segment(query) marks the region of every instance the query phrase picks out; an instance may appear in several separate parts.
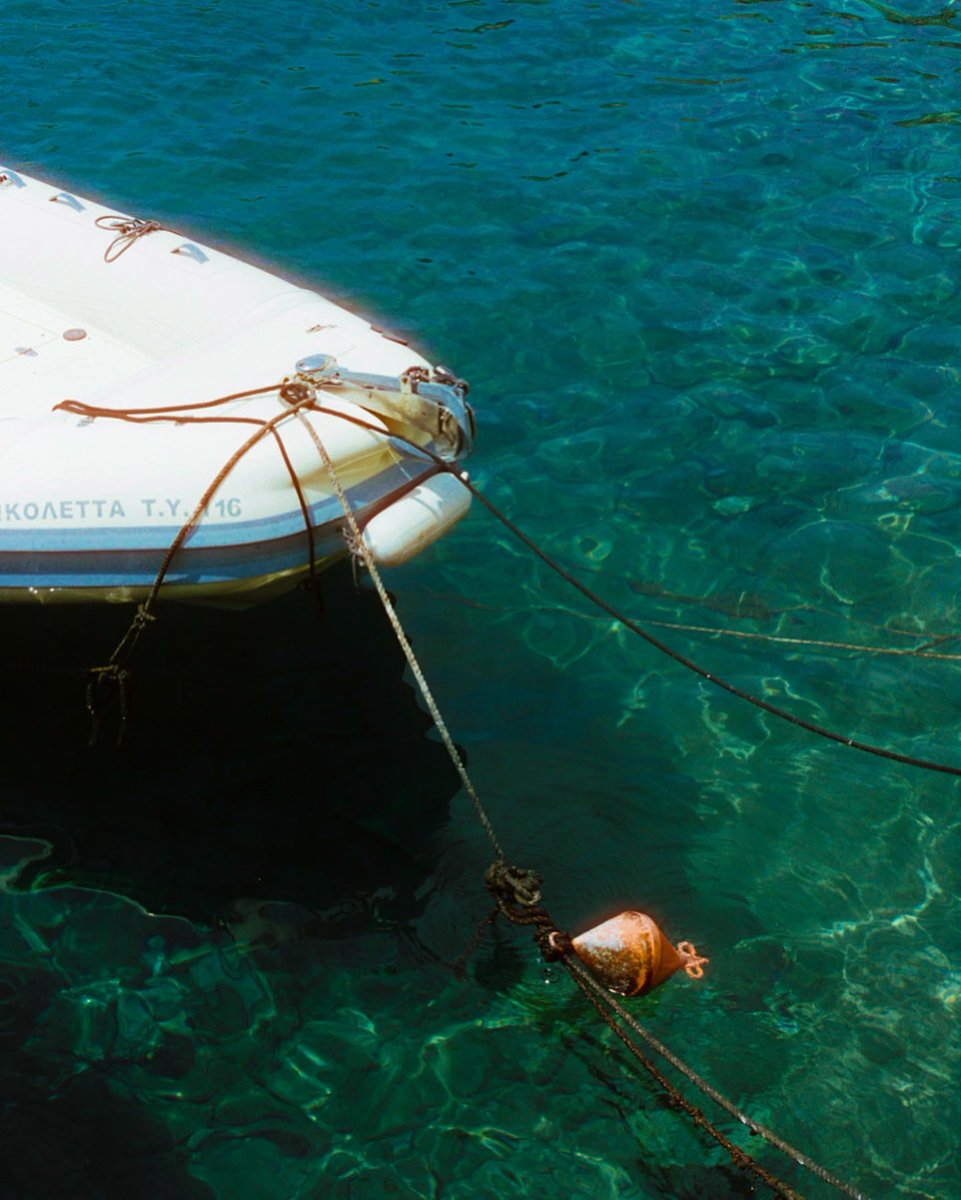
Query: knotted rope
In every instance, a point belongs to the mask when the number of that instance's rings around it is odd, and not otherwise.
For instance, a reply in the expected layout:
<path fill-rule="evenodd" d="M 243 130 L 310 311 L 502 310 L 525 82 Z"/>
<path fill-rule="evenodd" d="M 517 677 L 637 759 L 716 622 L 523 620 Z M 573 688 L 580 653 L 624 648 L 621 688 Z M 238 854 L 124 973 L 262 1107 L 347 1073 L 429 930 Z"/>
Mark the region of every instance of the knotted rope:
<path fill-rule="evenodd" d="M 688 976 L 693 979 L 703 978 L 704 972 L 702 967 L 708 963 L 709 959 L 699 954 L 695 946 L 688 940 L 678 942 L 676 949 L 683 962 L 683 968 Z"/>
<path fill-rule="evenodd" d="M 438 469 L 454 475 L 488 511 L 550 568 L 594 605 L 609 615 L 621 625 L 673 660 L 707 681 L 769 714 L 814 734 L 860 751 L 917 768 L 961 777 L 961 767 L 902 753 L 854 738 L 800 717 L 729 682 L 660 640 L 584 584 L 558 562 L 502 512 L 456 466 L 447 462 L 427 448 L 416 444 L 397 433 L 391 433 L 392 439 L 422 457 L 430 459 Z M 195 410 L 219 406 L 230 400 L 276 390 L 276 384 L 200 403 L 131 410 L 106 409 L 71 400 L 63 402 L 55 407 L 93 417 L 106 416 L 142 423 L 160 420 L 197 421 L 244 420 L 244 418 L 203 418 L 187 415 Z M 359 417 L 323 406 L 314 400 L 304 407 L 383 435 L 383 428 Z M 99 218 L 98 221 L 120 220 L 124 218 Z"/>
<path fill-rule="evenodd" d="M 95 219 L 95 226 L 117 234 L 105 251 L 103 257 L 105 262 L 110 263 L 114 262 L 123 254 L 140 238 L 165 228 L 156 220 L 115 215 L 105 215 Z"/>
<path fill-rule="evenodd" d="M 90 670 L 86 696 L 92 724 L 90 743 L 98 741 L 101 722 L 101 708 L 97 698 L 111 686 L 117 689 L 120 713 L 116 741 L 119 746 L 125 737 L 129 713 L 128 694 L 131 673 L 128 668 L 129 661 L 143 632 L 149 623 L 156 619 L 152 611 L 174 559 L 191 533 L 200 522 L 211 501 L 227 477 L 245 455 L 266 436 L 271 435 L 277 444 L 297 495 L 307 530 L 310 578 L 314 579 L 316 566 L 313 530 L 303 489 L 277 427 L 313 401 L 313 396 L 284 395 L 284 384 L 224 396 L 196 407 L 213 407 L 241 397 L 277 391 L 289 406 L 270 419 L 235 417 L 193 418 L 184 413 L 190 406 L 175 406 L 154 410 L 143 410 L 137 415 L 129 410 L 113 410 L 84 405 L 76 401 L 66 401 L 55 407 L 90 417 L 109 417 L 138 423 L 156 420 L 171 420 L 202 423 L 208 421 L 253 425 L 256 429 L 231 455 L 216 474 L 166 550 L 147 597 L 138 607 L 131 622 L 106 665 Z"/>
<path fill-rule="evenodd" d="M 800 1200 L 798 1193 L 734 1144 L 695 1106 L 682 1095 L 646 1056 L 635 1038 L 643 1041 L 702 1092 L 748 1129 L 823 1181 L 854 1200 L 867 1200 L 865 1194 L 852 1187 L 739 1108 L 637 1021 L 633 1014 L 585 968 L 574 952 L 570 935 L 557 927 L 550 914 L 541 903 L 541 881 L 536 872 L 518 869 L 498 860 L 486 871 L 485 884 L 494 897 L 498 912 L 513 924 L 534 928 L 534 937 L 546 962 L 560 962 L 609 1027 L 637 1061 L 668 1094 L 672 1106 L 683 1110 L 695 1123 L 728 1151 L 736 1165 L 758 1176 L 778 1195 L 793 1200 Z M 696 978 L 703 974 L 700 964 L 705 961 L 690 944 L 682 942 L 677 948 L 691 952 L 692 961 L 684 967 Z"/>

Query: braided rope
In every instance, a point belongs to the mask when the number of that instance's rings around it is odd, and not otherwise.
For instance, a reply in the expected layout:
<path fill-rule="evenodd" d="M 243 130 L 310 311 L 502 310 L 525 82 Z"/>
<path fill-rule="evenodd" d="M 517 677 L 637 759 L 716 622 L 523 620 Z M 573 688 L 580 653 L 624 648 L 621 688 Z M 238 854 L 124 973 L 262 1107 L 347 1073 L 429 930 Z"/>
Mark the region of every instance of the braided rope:
<path fill-rule="evenodd" d="M 362 559 L 374 583 L 379 597 L 423 698 L 447 751 L 499 860 L 505 860 L 505 854 L 481 799 L 474 786 L 401 624 L 366 543 L 328 451 L 316 430 L 303 412 L 298 412 L 298 418 L 307 430 L 320 455 L 343 510 L 349 532 L 348 545 L 352 553 Z M 317 396 L 312 386 L 308 384 L 312 399 Z"/>
<path fill-rule="evenodd" d="M 855 1200 L 868 1200 L 866 1195 L 850 1186 L 768 1128 L 749 1116 L 678 1057 L 662 1042 L 640 1024 L 632 1014 L 585 969 L 572 952 L 565 952 L 562 958 L 563 964 L 581 988 L 594 994 L 616 1014 L 618 1018 L 701 1091 L 748 1129 L 826 1183 Z"/>

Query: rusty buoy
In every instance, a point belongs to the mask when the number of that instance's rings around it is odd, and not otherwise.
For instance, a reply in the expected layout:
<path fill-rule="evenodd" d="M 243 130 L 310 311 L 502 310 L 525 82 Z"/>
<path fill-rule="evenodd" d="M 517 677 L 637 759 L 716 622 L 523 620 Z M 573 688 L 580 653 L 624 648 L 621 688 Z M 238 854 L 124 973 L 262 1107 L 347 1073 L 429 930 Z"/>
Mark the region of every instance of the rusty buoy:
<path fill-rule="evenodd" d="M 693 978 L 701 978 L 708 959 L 699 955 L 691 942 L 681 942 L 675 947 L 652 918 L 640 912 L 626 911 L 573 938 L 570 944 L 577 955 L 608 990 L 627 996 L 644 995 L 682 968 Z"/>

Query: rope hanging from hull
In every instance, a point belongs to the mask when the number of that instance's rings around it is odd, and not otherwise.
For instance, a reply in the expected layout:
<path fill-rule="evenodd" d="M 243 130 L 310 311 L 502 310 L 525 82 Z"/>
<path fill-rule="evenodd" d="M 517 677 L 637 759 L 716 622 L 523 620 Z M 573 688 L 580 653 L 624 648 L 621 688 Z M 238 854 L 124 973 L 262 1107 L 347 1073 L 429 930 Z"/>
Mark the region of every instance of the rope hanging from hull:
<path fill-rule="evenodd" d="M 548 567 L 595 606 L 662 653 L 715 686 L 777 718 L 816 735 L 866 753 L 920 769 L 961 777 L 961 767 L 900 752 L 855 738 L 802 718 L 732 683 L 660 640 L 575 577 L 485 496 L 458 467 L 428 449 L 392 432 L 391 439 L 409 448 L 416 455 L 433 462 L 437 470 L 453 474 L 487 510 Z M 291 413 L 291 408 L 270 421 L 240 417 L 196 417 L 197 410 L 211 409 L 242 398 L 270 393 L 288 387 L 307 389 L 293 407 L 307 408 L 382 435 L 383 429 L 366 420 L 319 404 L 312 382 L 290 381 L 247 390 L 203 402 L 139 409 L 109 409 L 68 399 L 54 407 L 90 418 L 104 417 L 139 423 L 172 420 L 179 423 L 230 422 L 255 424 L 261 429 L 223 468 L 209 491 L 211 497 L 244 453 L 271 428 Z M 203 512 L 200 505 L 172 542 L 145 606 L 149 614 L 172 559 Z M 98 668 L 105 679 L 110 678 L 114 657 L 106 668 Z M 301 500 L 302 494 L 295 472 L 290 475 Z M 140 630 L 132 627 L 128 632 L 135 642 Z M 309 537 L 312 541 L 308 515 L 302 504 Z"/>

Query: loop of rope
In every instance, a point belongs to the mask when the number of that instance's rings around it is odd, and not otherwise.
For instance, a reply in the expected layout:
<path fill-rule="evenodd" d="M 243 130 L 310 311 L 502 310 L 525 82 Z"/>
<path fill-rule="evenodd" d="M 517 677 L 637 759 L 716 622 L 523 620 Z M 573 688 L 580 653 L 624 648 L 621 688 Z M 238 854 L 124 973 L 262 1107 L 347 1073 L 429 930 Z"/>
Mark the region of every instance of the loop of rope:
<path fill-rule="evenodd" d="M 562 956 L 570 946 L 570 938 L 556 929 L 553 920 L 541 903 L 541 878 L 536 871 L 514 867 L 501 857 L 490 865 L 485 874 L 484 884 L 494 897 L 497 911 L 514 925 L 535 927 L 533 935 L 545 960 L 554 961 Z"/>
<path fill-rule="evenodd" d="M 103 257 L 105 262 L 110 263 L 114 262 L 132 246 L 139 238 L 164 228 L 160 223 L 152 219 L 136 218 L 127 218 L 115 215 L 105 215 L 95 219 L 95 224 L 99 227 L 115 233 L 116 235 L 105 251 Z"/>
<path fill-rule="evenodd" d="M 541 890 L 542 880 L 538 873 L 530 869 L 521 869 L 508 864 L 503 858 L 499 858 L 488 869 L 485 876 L 485 884 L 495 895 L 523 909 L 532 909 L 540 903 L 542 897 Z"/>

